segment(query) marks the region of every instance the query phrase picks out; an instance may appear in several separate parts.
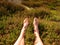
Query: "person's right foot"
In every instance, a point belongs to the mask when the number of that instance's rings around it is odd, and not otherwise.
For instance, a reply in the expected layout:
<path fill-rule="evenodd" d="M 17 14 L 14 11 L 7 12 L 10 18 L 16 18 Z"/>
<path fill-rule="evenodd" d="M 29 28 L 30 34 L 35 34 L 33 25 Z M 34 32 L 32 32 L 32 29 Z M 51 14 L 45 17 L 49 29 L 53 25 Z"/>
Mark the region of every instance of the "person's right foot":
<path fill-rule="evenodd" d="M 34 23 L 33 21 L 34 28 L 34 32 L 35 38 L 34 45 L 43 45 L 43 44 L 39 36 L 39 34 L 38 23 L 39 25 L 38 20 L 37 18 L 34 18 Z"/>
<path fill-rule="evenodd" d="M 39 34 L 38 27 L 38 20 L 35 16 L 33 23 L 34 27 L 34 35 L 35 33 L 35 32 Z"/>
<path fill-rule="evenodd" d="M 35 16 L 33 23 L 34 27 L 37 26 L 38 26 L 38 20 Z"/>

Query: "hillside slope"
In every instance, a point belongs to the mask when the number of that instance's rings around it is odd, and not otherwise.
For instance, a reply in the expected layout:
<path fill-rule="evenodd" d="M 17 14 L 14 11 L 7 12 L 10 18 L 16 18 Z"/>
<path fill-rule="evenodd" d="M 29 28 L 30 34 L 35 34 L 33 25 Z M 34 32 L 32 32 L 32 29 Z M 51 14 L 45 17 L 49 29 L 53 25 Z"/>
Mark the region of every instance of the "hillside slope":
<path fill-rule="evenodd" d="M 39 21 L 39 28 L 40 36 L 44 44 L 45 45 L 60 45 L 60 0 L 24 0 L 20 3 L 18 4 L 11 2 L 7 2 L 7 0 L 0 0 L 0 45 L 13 45 L 14 43 L 17 39 L 20 33 L 21 29 L 23 25 L 23 19 L 24 21 L 25 17 L 29 17 L 30 23 L 30 24 L 27 29 L 25 35 L 25 44 L 28 45 L 33 45 L 34 43 L 34 39 L 35 39 L 33 31 L 33 21 L 34 17 L 38 17 Z"/>

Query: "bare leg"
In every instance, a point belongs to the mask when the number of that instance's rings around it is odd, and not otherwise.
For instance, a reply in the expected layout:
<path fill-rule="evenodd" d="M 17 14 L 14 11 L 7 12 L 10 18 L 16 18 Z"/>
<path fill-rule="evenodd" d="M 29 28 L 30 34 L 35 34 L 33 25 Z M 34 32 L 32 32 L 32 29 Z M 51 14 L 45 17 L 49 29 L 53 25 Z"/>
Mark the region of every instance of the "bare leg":
<path fill-rule="evenodd" d="M 28 24 L 28 18 L 25 18 L 23 27 L 21 31 L 20 35 L 14 45 L 24 45 L 24 37 L 25 29 L 27 28 Z"/>
<path fill-rule="evenodd" d="M 34 33 L 36 38 L 35 39 L 34 45 L 43 45 L 42 41 L 39 36 L 39 32 L 38 25 L 38 19 L 36 18 L 34 18 L 34 23 L 33 21 L 34 29 Z"/>

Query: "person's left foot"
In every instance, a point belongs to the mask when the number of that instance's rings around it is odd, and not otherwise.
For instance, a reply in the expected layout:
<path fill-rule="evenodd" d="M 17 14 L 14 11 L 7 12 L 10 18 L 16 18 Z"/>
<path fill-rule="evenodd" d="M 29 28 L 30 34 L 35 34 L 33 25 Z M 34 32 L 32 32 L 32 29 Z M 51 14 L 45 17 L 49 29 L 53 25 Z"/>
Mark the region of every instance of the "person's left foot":
<path fill-rule="evenodd" d="M 24 34 L 27 27 L 29 23 L 28 18 L 25 18 L 23 23 L 23 27 L 21 31 L 22 37 L 24 37 Z"/>
<path fill-rule="evenodd" d="M 28 26 L 29 22 L 28 18 L 25 18 L 24 22 L 22 23 L 24 23 L 23 26 L 26 27 Z"/>

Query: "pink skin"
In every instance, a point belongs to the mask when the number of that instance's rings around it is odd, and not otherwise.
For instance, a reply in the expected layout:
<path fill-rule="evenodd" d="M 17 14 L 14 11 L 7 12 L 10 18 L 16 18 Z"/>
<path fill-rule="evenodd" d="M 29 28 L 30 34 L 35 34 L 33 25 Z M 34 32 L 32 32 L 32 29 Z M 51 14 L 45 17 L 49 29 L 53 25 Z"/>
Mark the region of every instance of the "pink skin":
<path fill-rule="evenodd" d="M 33 21 L 34 29 L 34 33 L 36 38 L 35 39 L 34 45 L 43 45 L 43 44 L 39 36 L 39 32 L 38 25 L 38 19 L 36 18 L 34 18 L 34 23 Z"/>
<path fill-rule="evenodd" d="M 25 18 L 24 22 L 22 23 L 24 23 L 23 26 L 23 27 L 19 36 L 17 40 L 14 45 L 24 45 L 24 34 L 27 27 L 29 23 L 28 22 L 28 18 Z"/>
<path fill-rule="evenodd" d="M 17 40 L 14 45 L 24 45 L 24 34 L 27 27 L 29 23 L 28 18 L 25 18 L 22 30 L 21 31 L 19 38 Z M 43 45 L 43 44 L 39 36 L 38 25 L 38 19 L 36 18 L 34 18 L 34 23 L 33 21 L 34 29 L 34 33 L 36 37 L 34 44 L 35 45 Z"/>
<path fill-rule="evenodd" d="M 24 25 L 22 26 L 27 27 L 29 23 L 28 18 L 25 18 L 24 23 Z"/>

